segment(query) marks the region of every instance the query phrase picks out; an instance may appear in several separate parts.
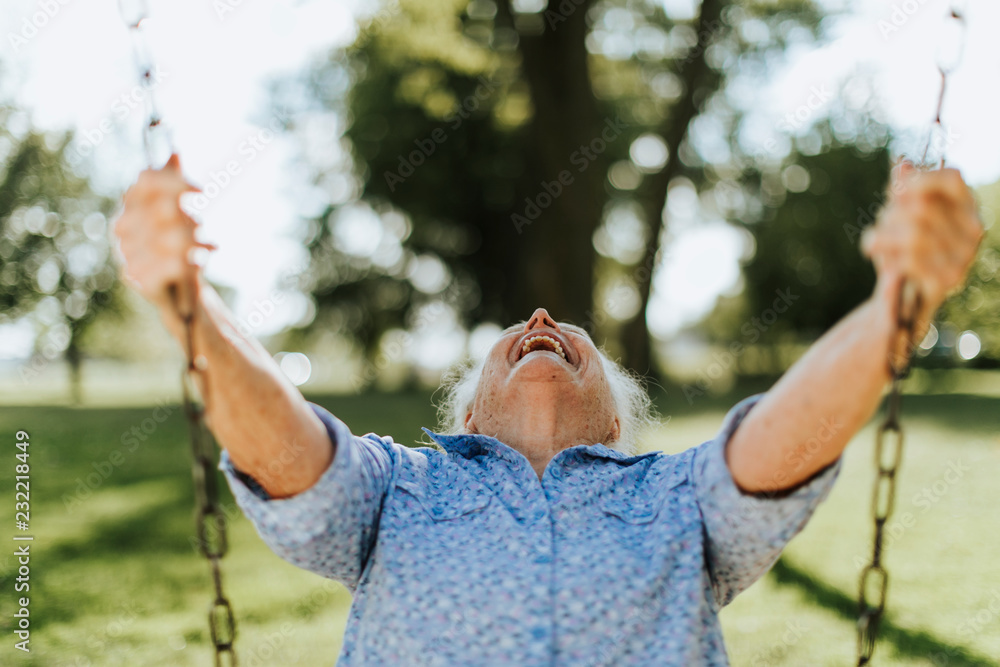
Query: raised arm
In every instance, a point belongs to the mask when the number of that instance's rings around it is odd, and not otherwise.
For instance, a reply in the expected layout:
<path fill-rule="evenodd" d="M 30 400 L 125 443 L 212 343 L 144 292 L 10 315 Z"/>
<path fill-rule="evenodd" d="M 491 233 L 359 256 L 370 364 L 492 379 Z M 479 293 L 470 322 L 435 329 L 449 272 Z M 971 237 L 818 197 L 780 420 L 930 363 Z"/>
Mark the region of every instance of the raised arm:
<path fill-rule="evenodd" d="M 874 262 L 879 278 L 873 295 L 814 344 L 753 409 L 732 437 L 725 456 L 734 479 L 745 492 L 773 492 L 795 487 L 837 459 L 853 436 L 872 416 L 891 377 L 889 366 L 890 349 L 898 365 L 912 345 L 897 346 L 895 338 L 898 296 L 905 276 L 918 288 L 924 304 L 918 315 L 914 342 L 920 342 L 936 311 L 948 294 L 963 284 L 983 234 L 973 196 L 956 170 L 918 172 L 905 162 L 895 170 L 889 200 L 876 225 L 865 234 L 863 249 Z"/>
<path fill-rule="evenodd" d="M 236 467 L 255 478 L 272 498 L 285 498 L 301 492 L 313 485 L 330 465 L 334 452 L 326 429 L 295 386 L 288 381 L 265 349 L 255 339 L 241 335 L 219 295 L 201 279 L 200 268 L 189 261 L 189 252 L 196 247 L 212 248 L 195 240 L 196 223 L 181 210 L 179 202 L 182 193 L 196 190 L 184 180 L 176 155 L 163 170 L 145 170 L 125 195 L 123 212 L 114 226 L 124 260 L 123 275 L 126 281 L 157 308 L 166 327 L 178 341 L 185 345 L 185 330 L 169 291 L 170 284 L 180 286 L 178 300 L 183 308 L 192 301 L 190 294 L 196 294 L 193 324 L 193 348 L 196 355 L 204 358 L 203 369 L 195 375 L 205 400 L 207 424 Z"/>

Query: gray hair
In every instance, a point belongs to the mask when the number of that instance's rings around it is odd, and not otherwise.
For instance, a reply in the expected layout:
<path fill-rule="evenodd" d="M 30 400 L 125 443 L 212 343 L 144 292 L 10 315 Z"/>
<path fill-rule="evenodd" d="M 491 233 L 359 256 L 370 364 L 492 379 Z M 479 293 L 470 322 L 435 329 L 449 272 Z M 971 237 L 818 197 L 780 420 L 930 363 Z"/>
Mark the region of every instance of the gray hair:
<path fill-rule="evenodd" d="M 619 421 L 620 435 L 617 441 L 603 444 L 629 455 L 636 453 L 638 437 L 644 429 L 656 423 L 651 401 L 640 376 L 624 368 L 599 348 L 598 352 L 610 389 Z M 475 399 L 487 357 L 485 354 L 479 361 L 467 360 L 447 371 L 442 382 L 443 396 L 438 405 L 439 431 L 445 434 L 465 434 L 465 420 Z"/>

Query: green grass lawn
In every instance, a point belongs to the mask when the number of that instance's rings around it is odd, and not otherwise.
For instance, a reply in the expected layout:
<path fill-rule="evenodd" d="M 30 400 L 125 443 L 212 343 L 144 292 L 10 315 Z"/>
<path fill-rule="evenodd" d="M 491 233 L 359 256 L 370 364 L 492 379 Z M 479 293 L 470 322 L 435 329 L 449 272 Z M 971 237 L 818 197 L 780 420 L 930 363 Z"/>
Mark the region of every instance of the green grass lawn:
<path fill-rule="evenodd" d="M 25 407 L 0 409 L 7 462 L 0 469 L 5 489 L 13 489 L 14 431 L 29 430 L 32 485 L 31 655 L 13 649 L 12 621 L 16 564 L 11 546 L 1 553 L 0 664 L 84 667 L 88 665 L 211 665 L 205 616 L 210 595 L 209 569 L 192 548 L 192 495 L 186 427 L 177 408 L 147 436 L 131 450 L 121 437 L 155 415 L 151 406 L 136 408 Z M 1000 499 L 1000 399 L 952 394 L 907 397 L 905 408 L 908 440 L 896 513 L 913 515 L 889 544 L 890 610 L 876 665 L 1000 665 L 1000 612 L 1000 569 L 1000 527 L 995 509 Z M 848 451 L 841 479 L 805 531 L 792 542 L 778 566 L 723 612 L 723 623 L 733 665 L 852 665 L 855 643 L 852 618 L 857 576 L 869 549 L 873 430 L 869 426 Z M 288 565 L 269 552 L 241 515 L 230 521 L 231 551 L 224 561 L 224 580 L 239 621 L 238 646 L 242 665 L 331 665 L 338 652 L 350 598 L 343 587 Z M 355 432 L 379 431 L 406 443 L 421 436 L 417 426 L 435 423 L 428 394 L 313 398 L 347 420 Z M 667 424 L 647 438 L 647 446 L 677 452 L 713 436 L 726 409 L 740 397 L 704 398 L 690 407 L 676 390 L 660 403 Z M 8 543 L 13 533 L 13 492 L 2 509 Z M 951 464 L 963 472 L 958 480 L 944 473 Z M 231 510 L 233 501 L 224 488 L 224 502 Z"/>

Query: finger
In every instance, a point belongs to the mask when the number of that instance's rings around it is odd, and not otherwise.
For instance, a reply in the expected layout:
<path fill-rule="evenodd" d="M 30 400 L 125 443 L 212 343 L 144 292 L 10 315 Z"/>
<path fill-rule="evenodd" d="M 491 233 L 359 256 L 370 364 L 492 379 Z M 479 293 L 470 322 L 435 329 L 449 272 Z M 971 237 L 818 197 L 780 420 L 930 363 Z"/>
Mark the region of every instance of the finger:
<path fill-rule="evenodd" d="M 164 231 L 158 238 L 160 245 L 158 249 L 162 253 L 173 256 L 186 256 L 198 243 L 191 228 L 177 228 Z"/>
<path fill-rule="evenodd" d="M 920 199 L 926 200 L 927 216 L 930 227 L 938 233 L 948 235 L 969 246 L 977 246 L 983 238 L 985 231 L 975 208 L 955 201 L 936 192 L 930 192 Z"/>
<path fill-rule="evenodd" d="M 890 175 L 889 198 L 891 202 L 897 199 L 905 199 L 919 171 L 909 160 L 903 160 L 893 167 Z"/>
<path fill-rule="evenodd" d="M 191 192 L 200 193 L 203 191 L 197 186 L 183 178 L 182 169 L 179 154 L 173 153 L 161 171 L 174 172 L 182 177 L 183 185 L 182 192 Z"/>
<path fill-rule="evenodd" d="M 897 217 L 894 224 L 886 229 L 883 243 L 897 246 L 901 253 L 918 257 L 941 256 L 955 260 L 951 263 L 963 262 L 974 246 L 967 240 L 954 233 L 946 216 L 938 211 L 922 207 Z"/>
<path fill-rule="evenodd" d="M 974 207 L 975 201 L 971 191 L 962 178 L 960 172 L 955 169 L 941 169 L 920 174 L 916 187 L 923 193 L 935 193 L 950 200 L 959 207 L 964 208 Z"/>
<path fill-rule="evenodd" d="M 875 226 L 870 226 L 863 231 L 861 239 L 861 251 L 864 257 L 872 257 L 873 250 L 877 247 L 878 235 Z"/>
<path fill-rule="evenodd" d="M 931 292 L 942 299 L 962 285 L 975 258 L 975 254 L 967 244 L 959 243 L 948 237 L 934 240 L 925 238 L 919 247 L 906 253 L 904 261 L 905 271 L 919 281 L 928 285 Z"/>
<path fill-rule="evenodd" d="M 141 283 L 133 277 L 129 271 L 129 266 L 126 264 L 121 264 L 119 273 L 121 280 L 129 287 L 138 291 L 141 287 Z"/>
<path fill-rule="evenodd" d="M 897 181 L 904 181 L 910 178 L 918 171 L 915 165 L 910 161 L 904 158 L 897 162 L 892 171 L 892 178 Z"/>
<path fill-rule="evenodd" d="M 196 187 L 185 180 L 181 171 L 179 160 L 174 155 L 162 169 L 148 169 L 141 171 L 134 186 L 126 194 L 126 198 L 130 196 L 134 199 L 166 195 L 175 197 Z"/>
<path fill-rule="evenodd" d="M 906 225 L 894 225 L 881 230 L 869 249 L 879 271 L 891 266 L 921 280 L 926 276 L 930 276 L 949 289 L 961 283 L 975 258 L 975 245 L 959 237 L 941 225 L 934 225 L 925 219 L 931 216 L 925 214 L 916 216 Z"/>

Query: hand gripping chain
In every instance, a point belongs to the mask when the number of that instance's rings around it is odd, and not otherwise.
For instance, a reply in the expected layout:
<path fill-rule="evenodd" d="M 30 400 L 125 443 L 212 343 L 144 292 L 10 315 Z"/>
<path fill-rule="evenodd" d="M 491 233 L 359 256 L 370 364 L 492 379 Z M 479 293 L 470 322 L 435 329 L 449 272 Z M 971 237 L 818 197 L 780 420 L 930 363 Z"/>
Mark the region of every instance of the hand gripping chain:
<path fill-rule="evenodd" d="M 903 441 L 903 429 L 901 423 L 901 384 L 909 372 L 909 353 L 913 351 L 916 319 L 921 309 L 920 293 L 907 281 L 901 290 L 897 311 L 896 339 L 890 355 L 889 367 L 892 379 L 885 418 L 877 430 L 875 453 L 876 474 L 871 508 L 874 531 L 872 559 L 862 570 L 859 583 L 857 638 L 858 667 L 870 664 L 875 647 L 880 623 L 884 615 L 889 576 L 882 562 L 884 547 L 884 528 L 894 508 L 897 473 L 902 459 Z M 944 131 L 941 116 L 948 77 L 957 66 L 963 54 L 966 23 L 963 10 L 953 5 L 949 15 L 949 20 L 943 31 L 945 35 L 937 56 L 937 66 L 942 80 L 933 125 L 922 155 L 922 163 L 927 164 L 928 153 L 932 143 L 940 143 L 941 156 L 937 168 L 943 168 L 947 136 Z M 906 346 L 900 355 L 899 344 Z"/>
<path fill-rule="evenodd" d="M 227 551 L 226 521 L 218 502 L 218 479 L 215 466 L 215 447 L 210 433 L 204 424 L 204 406 L 196 398 L 198 393 L 193 374 L 205 370 L 205 359 L 193 353 L 193 322 L 196 309 L 196 291 L 188 289 L 186 305 L 181 303 L 180 289 L 172 284 L 170 294 L 176 312 L 184 325 L 185 336 L 184 345 L 186 364 L 182 374 L 184 413 L 189 425 L 193 459 L 192 471 L 196 501 L 196 532 L 199 551 L 209 562 L 214 585 L 214 599 L 209 607 L 208 616 L 211 640 L 214 646 L 216 667 L 238 664 L 234 648 L 236 624 L 231 605 L 223 590 L 220 561 Z M 164 126 L 154 96 L 155 66 L 141 25 L 149 16 L 147 0 L 119 0 L 119 9 L 132 38 L 134 55 L 146 101 L 146 122 L 143 129 L 143 145 L 148 166 L 154 169 L 174 152 L 169 132 Z M 208 379 L 202 374 L 203 388 Z"/>

